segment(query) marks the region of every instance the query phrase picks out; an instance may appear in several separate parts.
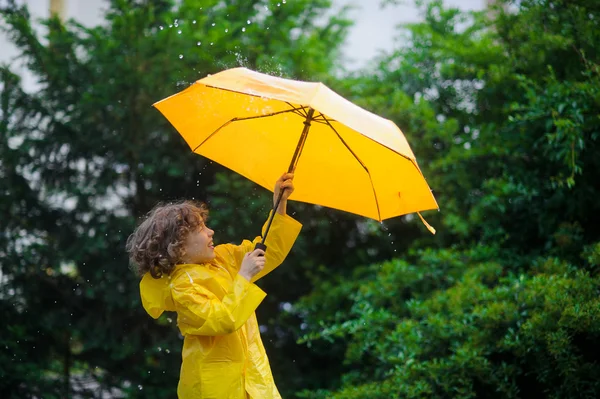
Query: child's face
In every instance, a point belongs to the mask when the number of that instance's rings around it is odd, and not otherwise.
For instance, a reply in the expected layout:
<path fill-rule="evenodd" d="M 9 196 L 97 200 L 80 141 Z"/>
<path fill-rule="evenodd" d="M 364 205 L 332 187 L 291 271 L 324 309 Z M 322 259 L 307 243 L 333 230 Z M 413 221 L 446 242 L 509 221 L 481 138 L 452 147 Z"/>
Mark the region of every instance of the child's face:
<path fill-rule="evenodd" d="M 214 231 L 207 227 L 205 224 L 201 224 L 196 230 L 189 233 L 186 239 L 185 246 L 185 252 L 184 263 L 200 264 L 209 262 L 215 258 L 214 245 L 212 238 L 214 234 Z"/>

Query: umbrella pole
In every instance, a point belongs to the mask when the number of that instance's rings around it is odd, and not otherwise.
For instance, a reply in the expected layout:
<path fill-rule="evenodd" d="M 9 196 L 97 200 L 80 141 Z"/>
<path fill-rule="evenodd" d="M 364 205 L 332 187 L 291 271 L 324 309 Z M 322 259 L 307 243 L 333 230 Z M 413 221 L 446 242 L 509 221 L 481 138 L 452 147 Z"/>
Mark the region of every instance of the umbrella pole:
<path fill-rule="evenodd" d="M 288 173 L 292 173 L 294 171 L 302 151 L 310 128 L 314 113 L 314 109 L 309 107 L 308 113 L 304 122 L 304 127 L 293 156 L 288 169 Z M 269 219 L 263 236 L 261 241 L 255 245 L 255 249 L 261 249 L 266 252 L 267 247 L 264 243 L 266 239 L 276 212 L 280 204 L 283 194 L 285 190 L 280 190 L 278 198 L 274 206 Z"/>

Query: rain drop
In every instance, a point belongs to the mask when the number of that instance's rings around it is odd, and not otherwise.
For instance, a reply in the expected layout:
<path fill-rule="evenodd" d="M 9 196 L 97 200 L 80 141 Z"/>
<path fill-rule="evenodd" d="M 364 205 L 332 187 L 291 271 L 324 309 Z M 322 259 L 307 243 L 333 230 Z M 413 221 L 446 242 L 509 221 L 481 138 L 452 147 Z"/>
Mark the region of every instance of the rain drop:
<path fill-rule="evenodd" d="M 183 58 L 183 54 L 180 54 L 179 57 L 179 59 L 182 59 Z M 159 190 L 162 191 L 162 189 Z"/>
<path fill-rule="evenodd" d="M 285 4 L 286 4 L 286 0 L 282 0 L 282 3 Z"/>
<path fill-rule="evenodd" d="M 174 26 L 171 24 L 170 23 L 169 28 L 172 28 Z"/>
<path fill-rule="evenodd" d="M 177 33 L 180 34 L 183 32 L 180 30 L 179 29 Z"/>
<path fill-rule="evenodd" d="M 196 20 L 192 20 L 194 21 L 191 23 L 196 24 Z"/>
<path fill-rule="evenodd" d="M 211 42 L 210 44 L 212 47 L 213 43 L 213 42 Z"/>
<path fill-rule="evenodd" d="M 277 3 L 277 7 L 280 7 L 281 4 L 279 3 Z"/>
<path fill-rule="evenodd" d="M 168 354 L 171 352 L 169 351 L 171 350 L 167 349 L 164 351 Z"/>
<path fill-rule="evenodd" d="M 216 24 L 214 23 L 212 23 L 213 28 Z"/>
<path fill-rule="evenodd" d="M 142 385 L 138 385 L 139 390 L 143 390 L 143 389 Z"/>
<path fill-rule="evenodd" d="M 247 20 L 247 23 L 248 25 L 252 23 L 251 22 L 250 20 Z"/>
<path fill-rule="evenodd" d="M 228 29 L 225 29 L 225 33 L 228 33 Z"/>
<path fill-rule="evenodd" d="M 246 30 L 246 29 L 244 26 L 242 29 L 242 32 L 245 32 Z"/>
<path fill-rule="evenodd" d="M 159 29 L 162 30 L 164 29 L 163 26 L 159 26 Z"/>
<path fill-rule="evenodd" d="M 200 46 L 201 44 L 201 43 L 199 40 L 197 43 L 197 46 Z"/>

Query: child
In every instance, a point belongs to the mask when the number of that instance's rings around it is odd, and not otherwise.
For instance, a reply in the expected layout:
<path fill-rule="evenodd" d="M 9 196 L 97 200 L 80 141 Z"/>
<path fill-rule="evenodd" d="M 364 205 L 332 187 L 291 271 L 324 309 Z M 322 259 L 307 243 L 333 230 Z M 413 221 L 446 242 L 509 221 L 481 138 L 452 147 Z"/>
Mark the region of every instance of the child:
<path fill-rule="evenodd" d="M 214 247 L 212 230 L 206 225 L 208 211 L 205 205 L 186 202 L 156 207 L 127 240 L 127 250 L 142 279 L 140 285 L 142 304 L 149 315 L 156 319 L 165 311 L 176 311 L 178 316 L 178 326 L 184 338 L 178 395 L 179 399 L 243 399 L 247 398 L 262 399 L 281 398 L 272 376 L 267 356 L 261 340 L 255 310 L 266 295 L 254 282 L 279 266 L 288 254 L 300 231 L 301 225 L 286 214 L 287 199 L 293 191 L 293 174 L 284 174 L 275 185 L 274 204 L 281 189 L 285 191 L 272 223 L 266 243 L 267 253 L 253 247 L 260 237 L 251 242 L 245 239 L 240 245 L 225 244 Z"/>

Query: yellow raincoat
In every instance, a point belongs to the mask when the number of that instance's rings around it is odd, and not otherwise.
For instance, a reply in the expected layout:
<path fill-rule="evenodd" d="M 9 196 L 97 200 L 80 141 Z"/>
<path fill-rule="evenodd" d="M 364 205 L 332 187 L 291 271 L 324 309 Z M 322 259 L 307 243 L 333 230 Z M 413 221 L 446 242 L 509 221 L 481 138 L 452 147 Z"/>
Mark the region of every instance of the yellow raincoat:
<path fill-rule="evenodd" d="M 226 244 L 215 247 L 216 258 L 209 263 L 200 265 L 192 264 L 178 265 L 170 276 L 154 279 L 147 272 L 140 284 L 140 291 L 143 307 L 153 318 L 157 318 L 165 311 L 175 311 L 178 315 L 178 326 L 184 338 L 178 395 L 179 399 L 272 399 L 281 397 L 274 382 L 265 350 L 261 339 L 255 311 L 267 294 L 253 283 L 280 265 L 288 254 L 300 231 L 302 225 L 289 216 L 275 214 L 266 243 L 268 247 L 265 268 L 249 282 L 238 274 L 244 255 L 252 251 L 260 236 L 252 242 L 244 240 L 241 245 Z"/>

